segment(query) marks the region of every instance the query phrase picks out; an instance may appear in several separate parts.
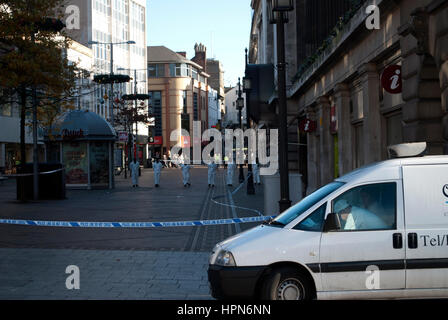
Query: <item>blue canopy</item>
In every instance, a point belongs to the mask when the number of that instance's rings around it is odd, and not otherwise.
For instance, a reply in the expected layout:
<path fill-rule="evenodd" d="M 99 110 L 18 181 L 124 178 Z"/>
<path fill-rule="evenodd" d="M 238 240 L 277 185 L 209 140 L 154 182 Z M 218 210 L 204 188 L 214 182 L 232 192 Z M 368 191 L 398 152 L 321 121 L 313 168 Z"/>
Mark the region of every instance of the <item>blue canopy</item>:
<path fill-rule="evenodd" d="M 46 130 L 45 135 L 45 140 L 60 141 L 112 141 L 116 140 L 116 132 L 106 120 L 94 112 L 90 112 L 87 110 L 73 110 L 65 113 L 57 120 L 50 130 Z"/>

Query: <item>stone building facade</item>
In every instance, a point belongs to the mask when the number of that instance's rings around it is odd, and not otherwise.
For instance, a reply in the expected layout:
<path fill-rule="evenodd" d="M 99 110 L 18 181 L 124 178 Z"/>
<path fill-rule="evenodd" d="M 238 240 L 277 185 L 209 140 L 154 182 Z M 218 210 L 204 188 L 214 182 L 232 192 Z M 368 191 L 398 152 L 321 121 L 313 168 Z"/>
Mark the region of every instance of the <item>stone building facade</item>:
<path fill-rule="evenodd" d="M 350 6 L 346 7 L 341 3 L 340 7 L 346 9 L 337 20 L 334 29 L 328 29 L 326 36 L 316 37 L 309 44 L 300 34 L 312 33 L 313 26 L 295 19 L 305 12 L 306 1 L 297 0 L 294 13 L 290 13 L 290 21 L 285 27 L 286 39 L 297 39 L 297 48 L 302 44 L 310 50 L 301 51 L 286 43 L 288 69 L 287 83 L 289 131 L 296 130 L 299 143 L 297 169 L 303 176 L 304 187 L 308 193 L 342 175 L 362 166 L 387 159 L 387 146 L 405 142 L 428 142 L 428 154 L 447 154 L 448 122 L 447 109 L 448 87 L 448 1 L 436 0 L 380 0 L 350 1 Z M 401 66 L 402 93 L 391 94 L 382 87 L 381 78 L 384 71 L 391 66 Z M 367 7 L 373 4 L 379 8 L 380 28 L 371 30 L 366 27 Z M 300 131 L 298 124 L 304 121 L 311 121 L 316 124 L 316 129 L 308 132 Z M 251 53 L 262 51 L 255 42 L 259 38 L 251 35 Z M 329 17 L 322 11 L 322 22 Z M 314 43 L 324 38 L 321 44 Z"/>
<path fill-rule="evenodd" d="M 435 35 L 431 29 L 429 21 L 433 20 L 433 27 L 442 27 L 435 17 L 430 18 L 430 12 L 442 12 L 442 2 L 416 1 L 377 1 L 380 12 L 380 30 L 366 28 L 366 7 L 371 4 L 367 0 L 333 39 L 329 50 L 322 53 L 308 69 L 302 73 L 289 91 L 290 105 L 298 107 L 299 117 L 317 122 L 317 130 L 306 134 L 306 159 L 300 158 L 307 163 L 300 166 L 305 170 L 307 193 L 360 166 L 387 159 L 387 146 L 405 142 L 427 141 L 429 154 L 444 154 L 446 142 L 443 132 L 443 120 L 446 114 L 446 106 L 442 108 L 441 91 L 443 84 L 441 57 L 438 66 L 430 51 L 429 39 Z M 402 72 L 402 92 L 398 94 L 388 93 L 381 84 L 381 77 L 385 69 L 393 65 L 400 65 Z M 434 39 L 433 50 L 440 54 L 440 43 L 444 39 Z"/>
<path fill-rule="evenodd" d="M 288 21 L 285 25 L 285 56 L 287 64 L 286 71 L 286 85 L 289 90 L 294 84 L 296 75 L 299 67 L 306 57 L 314 51 L 326 37 L 339 18 L 349 6 L 350 0 L 296 0 L 294 4 L 294 11 L 288 13 Z M 276 35 L 276 24 L 270 24 L 268 0 L 252 0 L 251 5 L 253 12 L 249 49 L 249 63 L 256 65 L 275 65 L 277 60 Z M 298 115 L 297 106 L 288 101 L 288 165 L 289 171 L 302 173 L 305 179 L 306 172 L 302 172 L 303 163 L 302 159 L 306 158 L 306 151 L 303 147 L 306 143 L 306 137 L 300 135 L 298 131 Z M 272 97 L 266 101 L 270 106 L 257 112 L 258 118 L 250 120 L 257 122 L 253 127 L 278 128 L 276 116 L 278 113 L 277 96 L 275 92 Z M 274 70 L 274 87 L 277 82 L 277 75 Z M 265 77 L 259 81 L 267 81 Z"/>

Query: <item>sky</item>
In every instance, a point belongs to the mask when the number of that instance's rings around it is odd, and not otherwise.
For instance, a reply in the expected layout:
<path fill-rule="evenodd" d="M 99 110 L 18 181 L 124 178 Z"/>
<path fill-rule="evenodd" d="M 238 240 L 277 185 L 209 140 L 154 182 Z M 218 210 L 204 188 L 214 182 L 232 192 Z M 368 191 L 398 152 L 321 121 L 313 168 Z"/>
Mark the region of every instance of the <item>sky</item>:
<path fill-rule="evenodd" d="M 237 84 L 239 77 L 244 77 L 245 59 L 245 48 L 248 48 L 250 32 L 252 12 L 250 5 L 251 0 L 147 0 L 147 46 L 157 46 L 162 45 L 174 51 L 186 51 L 188 60 L 194 57 L 194 43 L 203 43 L 207 49 L 207 58 L 213 58 L 220 61 L 223 65 L 225 86 L 233 86 Z"/>

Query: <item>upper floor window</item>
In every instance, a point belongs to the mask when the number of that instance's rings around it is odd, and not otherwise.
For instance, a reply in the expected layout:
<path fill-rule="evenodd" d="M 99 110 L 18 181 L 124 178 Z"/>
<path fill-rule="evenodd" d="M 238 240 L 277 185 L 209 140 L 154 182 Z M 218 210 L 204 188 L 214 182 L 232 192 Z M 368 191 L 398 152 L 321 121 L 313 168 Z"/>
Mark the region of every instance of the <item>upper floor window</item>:
<path fill-rule="evenodd" d="M 149 64 L 148 67 L 148 77 L 154 78 L 157 77 L 163 77 L 164 75 L 164 64 Z"/>
<path fill-rule="evenodd" d="M 195 78 L 193 79 L 198 80 L 198 70 L 196 68 L 192 67 L 192 78 Z"/>
<path fill-rule="evenodd" d="M 190 66 L 186 64 L 182 64 L 179 63 L 175 64 L 170 64 L 170 76 L 173 77 L 189 77 L 191 73 L 190 70 Z"/>

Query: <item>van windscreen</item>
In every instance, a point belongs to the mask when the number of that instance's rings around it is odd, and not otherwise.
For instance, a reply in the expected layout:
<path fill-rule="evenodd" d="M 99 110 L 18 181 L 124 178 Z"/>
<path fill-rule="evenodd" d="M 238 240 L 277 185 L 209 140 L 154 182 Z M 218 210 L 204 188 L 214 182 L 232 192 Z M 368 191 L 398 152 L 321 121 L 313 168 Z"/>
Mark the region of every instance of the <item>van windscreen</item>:
<path fill-rule="evenodd" d="M 345 183 L 341 182 L 332 182 L 317 190 L 302 200 L 298 203 L 287 210 L 283 213 L 278 216 L 273 220 L 282 224 L 282 225 L 286 225 L 308 210 L 310 208 L 330 194 L 341 187 Z"/>

